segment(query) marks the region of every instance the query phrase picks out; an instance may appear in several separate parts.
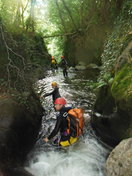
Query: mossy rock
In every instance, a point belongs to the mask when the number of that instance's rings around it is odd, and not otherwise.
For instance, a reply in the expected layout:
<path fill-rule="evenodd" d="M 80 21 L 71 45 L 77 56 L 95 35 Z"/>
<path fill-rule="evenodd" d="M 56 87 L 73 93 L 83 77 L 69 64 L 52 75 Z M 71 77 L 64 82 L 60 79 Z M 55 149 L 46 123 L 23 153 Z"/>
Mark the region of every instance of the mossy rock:
<path fill-rule="evenodd" d="M 130 65 L 126 64 L 116 75 L 113 82 L 111 89 L 112 95 L 115 99 L 117 103 L 119 103 L 120 108 L 123 109 L 131 109 L 132 107 L 132 65 Z"/>

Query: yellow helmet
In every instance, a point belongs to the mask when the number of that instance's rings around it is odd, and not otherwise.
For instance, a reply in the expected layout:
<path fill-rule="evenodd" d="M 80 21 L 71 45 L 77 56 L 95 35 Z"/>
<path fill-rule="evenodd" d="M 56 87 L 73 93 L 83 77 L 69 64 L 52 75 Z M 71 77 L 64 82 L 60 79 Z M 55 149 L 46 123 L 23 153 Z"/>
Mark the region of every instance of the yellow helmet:
<path fill-rule="evenodd" d="M 57 87 L 57 83 L 56 82 L 52 82 L 52 84 L 50 84 L 54 87 Z"/>

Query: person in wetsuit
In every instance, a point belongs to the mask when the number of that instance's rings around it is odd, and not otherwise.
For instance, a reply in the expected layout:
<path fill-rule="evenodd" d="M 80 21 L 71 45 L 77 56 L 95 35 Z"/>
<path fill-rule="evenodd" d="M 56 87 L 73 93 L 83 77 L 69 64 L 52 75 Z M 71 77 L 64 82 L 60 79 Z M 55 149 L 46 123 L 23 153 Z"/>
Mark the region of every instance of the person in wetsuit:
<path fill-rule="evenodd" d="M 62 146 L 68 146 L 76 142 L 77 140 L 77 138 L 74 138 L 69 135 L 67 131 L 68 127 L 68 119 L 67 121 L 68 111 L 73 108 L 69 107 L 65 107 L 66 103 L 66 100 L 63 98 L 59 98 L 54 102 L 56 111 L 59 111 L 59 116 L 58 114 L 56 124 L 53 130 L 50 135 L 46 138 L 42 139 L 46 142 L 47 142 L 58 134 L 59 131 L 60 133 L 60 138 L 58 142 L 57 143 Z"/>
<path fill-rule="evenodd" d="M 51 61 L 51 67 L 52 69 L 56 69 L 57 71 L 58 67 L 57 62 L 54 56 L 52 56 Z"/>
<path fill-rule="evenodd" d="M 44 96 L 44 97 L 51 96 L 52 94 L 53 104 L 57 98 L 61 97 L 60 93 L 59 92 L 59 88 L 57 83 L 56 82 L 52 82 L 51 87 L 52 85 L 53 91 L 49 93 L 46 93 Z"/>
<path fill-rule="evenodd" d="M 68 77 L 68 73 L 67 69 L 68 65 L 66 59 L 65 60 L 64 56 L 61 56 L 61 60 L 60 65 L 63 70 L 63 75 L 65 78 Z"/>

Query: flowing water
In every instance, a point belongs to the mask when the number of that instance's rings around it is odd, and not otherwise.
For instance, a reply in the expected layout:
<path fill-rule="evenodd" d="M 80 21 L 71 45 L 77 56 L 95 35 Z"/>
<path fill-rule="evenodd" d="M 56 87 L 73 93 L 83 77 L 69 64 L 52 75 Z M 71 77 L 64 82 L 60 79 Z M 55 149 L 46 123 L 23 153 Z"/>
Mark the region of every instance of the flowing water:
<path fill-rule="evenodd" d="M 53 147 L 49 144 L 44 144 L 40 138 L 37 143 L 35 148 L 30 157 L 29 162 L 29 166 L 25 168 L 35 176 L 78 176 L 76 175 L 83 176 L 104 176 L 104 165 L 106 157 L 109 152 L 109 148 L 102 144 L 95 135 L 89 123 L 92 105 L 95 99 L 95 96 L 90 89 L 89 86 L 93 80 L 91 78 L 90 73 L 85 74 L 77 72 L 71 72 L 68 79 L 64 79 L 62 73 L 63 72 L 53 73 L 49 70 L 45 79 L 39 81 L 37 84 L 38 91 L 43 88 L 43 93 L 51 91 L 51 81 L 55 81 L 59 84 L 60 90 L 61 95 L 66 98 L 68 105 L 66 106 L 81 107 L 85 110 L 85 124 L 84 135 L 79 139 L 77 143 L 63 150 L 58 148 Z M 48 136 L 54 127 L 56 114 L 54 110 L 51 97 L 46 97 L 45 100 L 41 99 L 43 105 L 46 110 L 45 114 L 42 121 L 42 128 L 40 132 L 41 136 Z"/>

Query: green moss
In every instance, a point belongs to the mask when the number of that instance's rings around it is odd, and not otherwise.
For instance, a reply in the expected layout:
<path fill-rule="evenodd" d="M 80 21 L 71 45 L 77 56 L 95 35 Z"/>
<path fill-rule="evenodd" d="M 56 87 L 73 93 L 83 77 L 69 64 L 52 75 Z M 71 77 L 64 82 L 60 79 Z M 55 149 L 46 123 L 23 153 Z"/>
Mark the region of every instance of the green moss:
<path fill-rule="evenodd" d="M 132 23 L 130 22 L 132 18 L 132 5 L 131 0 L 125 0 L 127 1 L 123 1 L 122 10 L 121 10 L 119 15 L 114 21 L 113 30 L 111 34 L 109 35 L 105 45 L 104 50 L 102 54 L 102 68 L 101 72 L 100 77 L 99 79 L 103 79 L 104 74 L 109 73 L 114 74 L 115 72 L 115 64 L 117 61 L 117 60 L 122 53 L 131 41 L 132 39 L 132 34 L 130 34 L 130 32 L 132 28 Z"/>
<path fill-rule="evenodd" d="M 121 103 L 119 104 L 125 107 L 130 108 L 132 107 L 132 66 L 127 64 L 116 74 L 116 75 L 113 82 L 111 89 L 112 94 L 116 101 Z"/>

